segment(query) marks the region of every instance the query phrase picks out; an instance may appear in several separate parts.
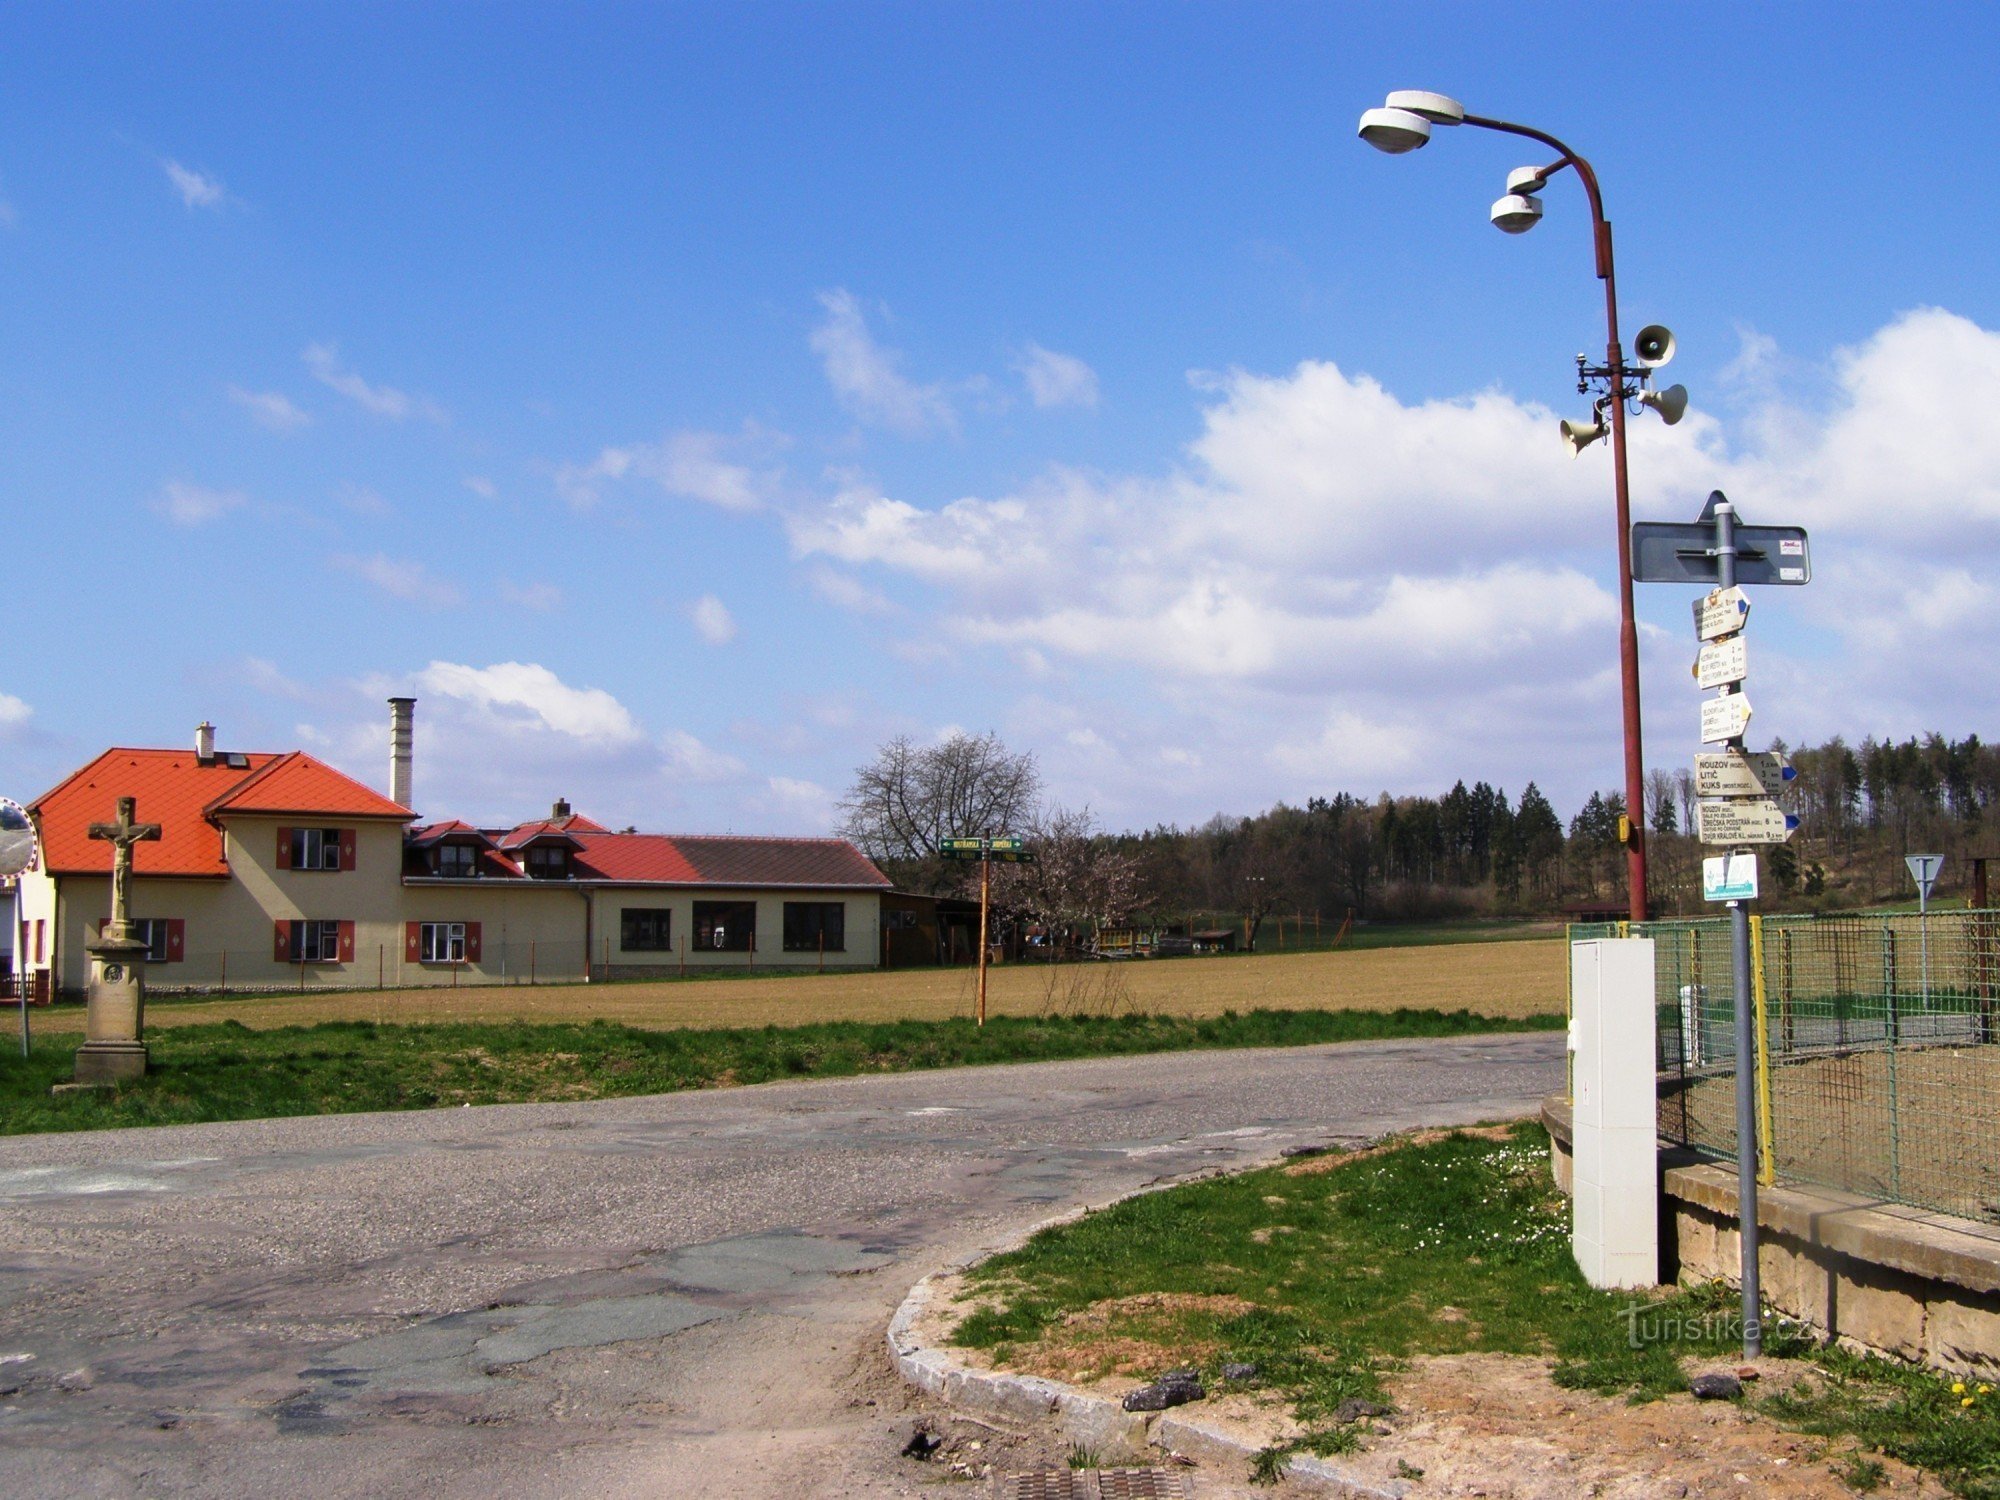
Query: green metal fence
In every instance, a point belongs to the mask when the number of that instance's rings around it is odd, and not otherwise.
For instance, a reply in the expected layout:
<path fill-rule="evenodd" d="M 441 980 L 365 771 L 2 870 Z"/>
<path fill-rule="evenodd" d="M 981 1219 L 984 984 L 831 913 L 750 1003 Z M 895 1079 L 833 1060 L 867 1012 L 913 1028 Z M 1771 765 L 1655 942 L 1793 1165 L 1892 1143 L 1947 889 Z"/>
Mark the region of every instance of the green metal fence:
<path fill-rule="evenodd" d="M 1756 1008 L 1760 1177 L 1806 1183 L 2000 1223 L 2000 912 L 1952 910 L 1928 914 L 1752 917 L 1754 993 L 1742 1000 Z M 1735 1006 L 1727 919 L 1572 926 L 1572 941 L 1627 935 L 1651 937 L 1656 943 L 1659 1129 L 1665 1139 L 1735 1157 Z"/>

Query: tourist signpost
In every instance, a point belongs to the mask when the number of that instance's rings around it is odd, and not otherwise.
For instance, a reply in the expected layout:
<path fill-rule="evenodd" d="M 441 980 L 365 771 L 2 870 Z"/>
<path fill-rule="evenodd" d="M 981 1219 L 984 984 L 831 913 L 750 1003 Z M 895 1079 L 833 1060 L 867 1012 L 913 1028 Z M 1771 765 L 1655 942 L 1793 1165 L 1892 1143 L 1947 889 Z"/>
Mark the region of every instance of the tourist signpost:
<path fill-rule="evenodd" d="M 1696 826 L 1700 842 L 1719 851 L 1703 864 L 1704 899 L 1728 904 L 1731 921 L 1743 1339 L 1746 1358 L 1761 1352 L 1755 1097 L 1756 1018 L 1747 902 L 1759 894 L 1754 846 L 1786 842 L 1799 823 L 1773 799 L 1796 774 L 1785 756 L 1776 752 L 1749 752 L 1742 743 L 1753 712 L 1744 689 L 1749 667 L 1745 631 L 1751 604 L 1743 584 L 1804 585 L 1812 577 L 1807 534 L 1802 527 L 1744 527 L 1723 492 L 1714 491 L 1695 523 L 1638 523 L 1631 533 L 1631 561 L 1635 581 L 1706 584 L 1709 591 L 1692 606 L 1699 651 L 1694 674 L 1702 690 L 1720 690 L 1701 704 L 1699 738 L 1705 746 L 1722 746 L 1695 756 Z"/>
<path fill-rule="evenodd" d="M 986 1017 L 989 912 L 990 906 L 990 873 L 993 862 L 1011 863 L 1030 862 L 1034 856 L 1019 836 L 985 836 L 981 837 L 952 837 L 941 840 L 939 850 L 941 857 L 956 861 L 978 861 L 981 866 L 979 948 L 977 963 L 977 1024 L 982 1027 Z"/>

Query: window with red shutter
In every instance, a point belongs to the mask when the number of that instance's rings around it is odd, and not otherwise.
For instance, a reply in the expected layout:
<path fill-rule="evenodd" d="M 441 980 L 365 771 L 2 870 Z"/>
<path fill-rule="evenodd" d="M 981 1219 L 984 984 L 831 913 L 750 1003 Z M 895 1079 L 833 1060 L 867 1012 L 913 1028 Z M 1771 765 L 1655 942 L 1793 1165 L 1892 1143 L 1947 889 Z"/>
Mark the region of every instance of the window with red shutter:
<path fill-rule="evenodd" d="M 465 924 L 465 954 L 467 962 L 478 963 L 481 958 L 481 924 L 477 922 L 469 922 Z"/>
<path fill-rule="evenodd" d="M 339 832 L 339 870 L 344 871 L 352 871 L 356 868 L 357 832 L 354 828 L 341 828 Z"/>
<path fill-rule="evenodd" d="M 185 941 L 185 919 L 166 919 L 166 962 L 178 962 L 184 959 L 186 954 Z"/>
<path fill-rule="evenodd" d="M 280 827 L 277 831 L 277 869 L 291 869 L 293 846 L 293 829 L 289 827 Z"/>
<path fill-rule="evenodd" d="M 351 921 L 340 921 L 338 925 L 338 946 L 339 962 L 344 964 L 355 962 L 355 923 Z"/>
<path fill-rule="evenodd" d="M 421 958 L 422 924 L 416 921 L 406 922 L 405 962 L 418 963 Z"/>
<path fill-rule="evenodd" d="M 289 962 L 291 958 L 291 921 L 278 919 L 275 923 L 275 942 L 274 957 L 279 963 Z"/>

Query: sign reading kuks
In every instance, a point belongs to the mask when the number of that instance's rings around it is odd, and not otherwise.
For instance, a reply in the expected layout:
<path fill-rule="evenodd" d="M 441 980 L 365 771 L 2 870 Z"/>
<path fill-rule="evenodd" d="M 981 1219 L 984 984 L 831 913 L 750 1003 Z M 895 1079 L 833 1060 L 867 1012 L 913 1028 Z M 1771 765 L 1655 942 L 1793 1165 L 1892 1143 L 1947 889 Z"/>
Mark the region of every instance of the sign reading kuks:
<path fill-rule="evenodd" d="M 1797 774 L 1786 755 L 1778 752 L 1754 752 L 1726 749 L 1719 752 L 1698 752 L 1694 758 L 1695 793 L 1700 798 L 1772 796 L 1783 790 Z"/>

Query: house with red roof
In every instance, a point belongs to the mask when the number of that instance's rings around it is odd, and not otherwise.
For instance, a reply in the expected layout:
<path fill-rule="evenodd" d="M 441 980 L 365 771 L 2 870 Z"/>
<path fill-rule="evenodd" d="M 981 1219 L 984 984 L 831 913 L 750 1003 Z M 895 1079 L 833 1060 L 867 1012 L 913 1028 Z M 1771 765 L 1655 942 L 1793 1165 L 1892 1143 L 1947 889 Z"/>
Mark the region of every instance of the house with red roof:
<path fill-rule="evenodd" d="M 393 699 L 389 797 L 309 754 L 219 751 L 210 724 L 199 727 L 192 750 L 108 749 L 29 805 L 43 847 L 40 868 L 20 879 L 15 968 L 47 971 L 57 993 L 79 992 L 87 971 L 84 944 L 109 917 L 111 846 L 87 837 L 90 824 L 112 818 L 118 798 L 133 797 L 139 821 L 161 825 L 161 839 L 134 845 L 133 913 L 148 944 L 148 985 L 157 990 L 392 987 L 644 976 L 714 968 L 876 966 L 882 955 L 882 898 L 892 883 L 845 839 L 667 835 L 611 830 L 557 802 L 548 817 L 496 829 L 454 820 L 422 822 L 409 804 L 412 699 Z"/>

